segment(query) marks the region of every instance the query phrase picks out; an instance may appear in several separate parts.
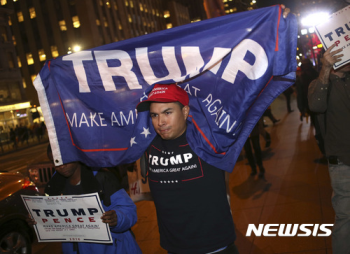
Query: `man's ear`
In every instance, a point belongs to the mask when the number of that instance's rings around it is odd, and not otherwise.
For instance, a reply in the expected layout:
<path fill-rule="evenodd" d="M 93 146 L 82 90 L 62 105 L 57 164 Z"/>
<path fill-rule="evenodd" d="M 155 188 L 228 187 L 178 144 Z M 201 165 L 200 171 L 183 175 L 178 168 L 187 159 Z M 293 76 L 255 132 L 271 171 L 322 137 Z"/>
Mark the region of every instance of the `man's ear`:
<path fill-rule="evenodd" d="M 182 112 L 184 116 L 184 117 L 186 120 L 189 114 L 190 107 L 187 105 L 182 108 Z"/>

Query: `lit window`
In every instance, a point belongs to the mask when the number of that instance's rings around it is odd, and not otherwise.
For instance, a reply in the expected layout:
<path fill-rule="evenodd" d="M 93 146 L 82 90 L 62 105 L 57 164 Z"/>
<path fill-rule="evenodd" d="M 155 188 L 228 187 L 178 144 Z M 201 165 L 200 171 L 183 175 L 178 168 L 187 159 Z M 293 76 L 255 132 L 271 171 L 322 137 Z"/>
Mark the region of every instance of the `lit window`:
<path fill-rule="evenodd" d="M 120 30 L 122 30 L 122 26 L 120 22 L 119 21 L 118 28 Z"/>
<path fill-rule="evenodd" d="M 167 29 L 169 29 L 173 27 L 171 23 L 169 23 L 166 25 Z"/>
<path fill-rule="evenodd" d="M 6 5 L 7 4 L 7 0 L 1 0 L 1 5 Z"/>
<path fill-rule="evenodd" d="M 134 8 L 133 2 L 134 1 L 130 0 L 130 7 Z"/>
<path fill-rule="evenodd" d="M 34 60 L 32 54 L 31 53 L 27 53 L 26 56 L 27 60 L 27 64 L 30 65 L 34 64 Z"/>
<path fill-rule="evenodd" d="M 104 26 L 107 27 L 108 27 L 108 21 L 107 23 L 106 17 L 103 17 L 104 22 Z"/>
<path fill-rule="evenodd" d="M 107 0 L 106 4 L 108 8 L 110 8 L 110 4 Z"/>
<path fill-rule="evenodd" d="M 60 22 L 59 20 L 59 26 L 61 31 L 66 31 L 67 29 L 65 20 L 61 20 Z"/>
<path fill-rule="evenodd" d="M 23 22 L 24 21 L 23 14 L 22 12 L 17 12 L 18 21 L 21 22 Z"/>
<path fill-rule="evenodd" d="M 31 75 L 31 79 L 33 83 L 37 75 Z"/>
<path fill-rule="evenodd" d="M 7 42 L 8 40 L 6 27 L 2 26 L 1 27 L 1 37 L 3 41 L 3 42 Z"/>
<path fill-rule="evenodd" d="M 98 19 L 96 19 L 96 25 L 100 26 L 100 20 Z"/>
<path fill-rule="evenodd" d="M 131 24 L 132 23 L 132 19 L 130 14 L 128 14 L 128 20 Z"/>
<path fill-rule="evenodd" d="M 117 9 L 117 5 L 118 4 L 114 3 L 114 9 L 117 10 L 118 8 Z"/>
<path fill-rule="evenodd" d="M 12 23 L 10 16 L 8 22 L 9 26 L 13 25 L 12 24 Z"/>
<path fill-rule="evenodd" d="M 23 77 L 22 80 L 23 88 L 24 88 L 28 87 L 26 85 L 25 79 Z"/>
<path fill-rule="evenodd" d="M 52 57 L 58 57 L 59 55 L 58 51 L 57 46 L 51 46 L 51 49 Z"/>
<path fill-rule="evenodd" d="M 21 60 L 20 62 L 20 58 L 21 57 L 17 56 L 18 67 L 22 67 Z"/>
<path fill-rule="evenodd" d="M 16 45 L 16 40 L 14 34 L 12 37 L 13 45 Z"/>
<path fill-rule="evenodd" d="M 156 10 L 156 16 L 159 16 L 159 12 L 160 11 Z"/>
<path fill-rule="evenodd" d="M 145 10 L 143 8 L 143 7 L 142 3 L 139 3 L 140 12 L 141 11 Z"/>
<path fill-rule="evenodd" d="M 36 8 L 33 7 L 29 8 L 30 19 L 32 19 L 36 17 L 36 14 L 35 9 Z"/>
<path fill-rule="evenodd" d="M 73 18 L 72 16 L 73 26 L 75 28 L 79 28 L 80 27 L 80 23 L 79 18 L 78 16 L 74 16 Z"/>
<path fill-rule="evenodd" d="M 307 33 L 307 29 L 302 29 L 301 32 L 302 35 L 306 35 Z"/>
<path fill-rule="evenodd" d="M 46 55 L 43 49 L 40 49 L 38 52 L 40 62 L 41 61 L 45 61 L 46 59 Z"/>
<path fill-rule="evenodd" d="M 9 68 L 14 68 L 15 67 L 13 59 L 13 57 L 12 53 L 8 52 L 7 55 L 8 60 L 8 64 Z"/>
<path fill-rule="evenodd" d="M 314 33 L 315 31 L 314 27 L 310 27 L 308 30 L 309 33 Z"/>
<path fill-rule="evenodd" d="M 103 1 L 101 0 L 99 2 L 100 6 L 103 6 Z"/>
<path fill-rule="evenodd" d="M 128 0 L 125 0 L 125 6 L 129 6 L 129 4 Z"/>
<path fill-rule="evenodd" d="M 229 10 L 225 10 L 226 13 L 230 13 L 230 11 Z"/>
<path fill-rule="evenodd" d="M 148 12 L 147 5 L 145 3 L 144 8 L 144 10 L 147 14 Z"/>
<path fill-rule="evenodd" d="M 164 18 L 166 18 L 170 17 L 170 12 L 167 10 L 165 10 L 164 13 Z"/>
<path fill-rule="evenodd" d="M 152 14 L 155 15 L 155 11 L 156 10 L 152 9 Z"/>

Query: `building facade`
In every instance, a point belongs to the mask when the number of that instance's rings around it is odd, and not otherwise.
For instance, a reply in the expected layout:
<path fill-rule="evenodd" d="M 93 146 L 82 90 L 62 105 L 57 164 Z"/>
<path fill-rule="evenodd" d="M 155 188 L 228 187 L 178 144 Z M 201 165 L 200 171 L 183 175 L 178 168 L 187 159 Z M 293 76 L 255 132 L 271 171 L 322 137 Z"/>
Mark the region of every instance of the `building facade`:
<path fill-rule="evenodd" d="M 33 81 L 43 66 L 45 61 L 56 57 L 126 39 L 201 20 L 206 18 L 202 0 L 74 0 L 0 0 L 0 6 L 12 10 L 8 21 L 14 37 L 18 58 L 14 60 L 20 68 L 23 79 L 23 88 L 32 105 L 39 105 L 36 91 L 33 85 Z"/>
<path fill-rule="evenodd" d="M 257 8 L 257 1 L 264 1 L 262 0 L 222 0 L 224 5 L 225 13 L 228 14 L 245 11 L 248 11 Z"/>
<path fill-rule="evenodd" d="M 30 102 L 26 100 L 26 98 L 22 83 L 23 83 L 21 73 L 18 64 L 15 46 L 15 42 L 8 22 L 9 16 L 13 13 L 10 9 L 0 8 L 0 30 L 1 34 L 0 41 L 0 112 L 0 142 L 8 141 L 10 129 L 20 125 L 27 126 L 31 121 L 31 111 Z"/>

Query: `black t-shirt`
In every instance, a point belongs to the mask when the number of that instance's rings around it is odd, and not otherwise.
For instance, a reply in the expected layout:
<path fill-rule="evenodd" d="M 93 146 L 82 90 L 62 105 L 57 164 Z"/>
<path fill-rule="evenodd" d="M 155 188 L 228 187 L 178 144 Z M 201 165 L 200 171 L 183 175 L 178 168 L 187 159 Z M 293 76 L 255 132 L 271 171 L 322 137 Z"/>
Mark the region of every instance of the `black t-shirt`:
<path fill-rule="evenodd" d="M 175 140 L 164 140 L 157 136 L 152 142 L 146 153 L 148 164 L 148 174 L 150 189 L 156 206 L 161 246 L 170 252 L 184 254 L 207 253 L 226 246 L 234 242 L 235 238 L 234 225 L 227 198 L 224 173 L 225 172 L 208 164 L 201 160 L 193 151 L 188 144 L 185 133 Z"/>

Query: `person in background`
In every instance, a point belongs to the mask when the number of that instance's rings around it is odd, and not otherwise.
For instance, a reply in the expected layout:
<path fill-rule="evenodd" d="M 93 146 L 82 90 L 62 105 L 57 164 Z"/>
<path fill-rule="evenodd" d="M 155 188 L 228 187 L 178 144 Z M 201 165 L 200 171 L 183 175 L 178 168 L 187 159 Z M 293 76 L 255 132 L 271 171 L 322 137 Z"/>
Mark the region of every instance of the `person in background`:
<path fill-rule="evenodd" d="M 276 119 L 273 115 L 271 110 L 271 106 L 269 106 L 265 111 L 263 115 L 263 116 L 267 116 L 273 123 L 274 124 L 278 123 L 280 120 L 281 119 Z M 264 127 L 266 127 L 268 126 L 264 124 Z"/>
<path fill-rule="evenodd" d="M 16 150 L 17 149 L 17 145 L 16 134 L 13 128 L 10 128 L 10 140 L 13 144 L 13 146 Z"/>
<path fill-rule="evenodd" d="M 318 77 L 318 72 L 315 70 L 313 65 L 310 59 L 303 59 L 300 67 L 301 69 L 299 77 L 297 74 L 296 86 L 297 88 L 297 98 L 298 108 L 300 112 L 300 119 L 302 122 L 305 117 L 306 119 L 306 123 L 308 123 L 308 118 L 310 115 L 311 125 L 315 126 L 314 125 L 315 117 L 314 113 L 310 111 L 308 103 L 308 88 L 311 82 L 312 81 Z"/>
<path fill-rule="evenodd" d="M 295 111 L 291 109 L 291 96 L 294 92 L 294 90 L 292 86 L 291 86 L 287 88 L 283 93 L 286 99 L 287 110 L 289 114 L 290 113 L 294 112 Z"/>
<path fill-rule="evenodd" d="M 262 160 L 262 156 L 260 144 L 259 134 L 261 133 L 260 129 L 263 129 L 263 120 L 261 117 L 260 119 L 253 129 L 250 135 L 244 145 L 245 154 L 246 154 L 248 161 L 252 171 L 251 172 L 250 176 L 255 176 L 257 173 L 257 165 L 259 168 L 259 172 L 258 176 L 263 179 L 265 172 L 265 170 L 263 166 Z M 252 149 L 252 145 L 254 149 L 254 156 L 252 150 Z"/>
<path fill-rule="evenodd" d="M 350 131 L 350 65 L 349 63 L 337 69 L 333 69 L 333 65 L 342 60 L 343 54 L 341 54 L 342 49 L 336 49 L 336 44 L 334 44 L 326 50 L 322 58 L 322 67 L 318 78 L 312 81 L 309 87 L 308 94 L 309 106 L 312 111 L 318 113 L 317 119 L 324 139 L 325 151 L 328 161 L 328 165 L 331 184 L 333 190 L 332 201 L 333 208 L 336 216 L 332 234 L 332 246 L 333 254 L 339 254 L 350 253 L 350 243 L 349 239 L 350 231 Z"/>

